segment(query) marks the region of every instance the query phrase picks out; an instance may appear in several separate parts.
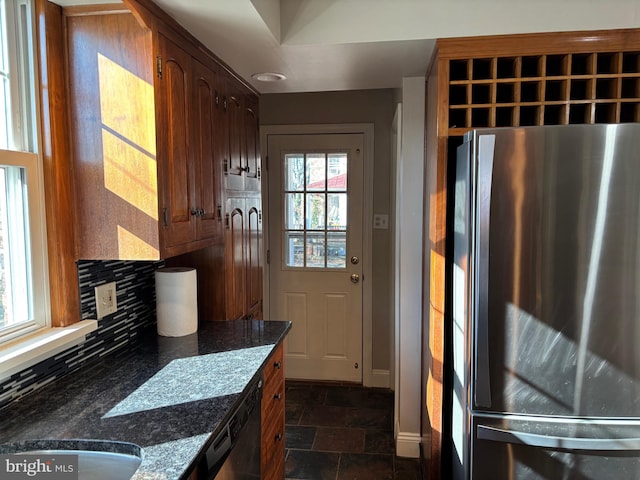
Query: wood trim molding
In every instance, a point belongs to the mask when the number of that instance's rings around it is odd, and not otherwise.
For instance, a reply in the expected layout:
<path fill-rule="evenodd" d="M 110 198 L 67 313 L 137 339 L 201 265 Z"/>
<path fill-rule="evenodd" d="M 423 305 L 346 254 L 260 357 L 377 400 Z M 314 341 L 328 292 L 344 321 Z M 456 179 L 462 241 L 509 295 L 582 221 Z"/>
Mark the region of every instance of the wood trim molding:
<path fill-rule="evenodd" d="M 51 310 L 51 326 L 56 327 L 66 326 L 80 321 L 80 303 L 77 268 L 75 262 L 76 233 L 75 228 L 75 199 L 73 187 L 73 175 L 68 128 L 69 123 L 66 102 L 66 91 L 65 68 L 61 68 L 66 62 L 63 19 L 60 7 L 45 0 L 37 0 L 36 7 L 39 72 L 41 85 L 40 94 L 42 145 L 44 172 L 48 253 L 49 282 Z"/>
<path fill-rule="evenodd" d="M 64 7 L 64 16 L 66 17 L 94 15 L 104 15 L 121 13 L 126 14 L 130 13 L 130 11 L 124 4 L 120 3 L 121 4 L 99 4 L 79 5 Z"/>
<path fill-rule="evenodd" d="M 141 24 L 154 31 L 160 28 L 168 33 L 167 30 L 179 36 L 182 40 L 186 40 L 191 47 L 202 55 L 218 64 L 224 69 L 237 81 L 255 95 L 259 95 L 259 92 L 249 83 L 239 75 L 226 63 L 216 55 L 206 46 L 183 27 L 174 19 L 151 0 L 123 0 L 126 7 L 128 7 Z"/>
<path fill-rule="evenodd" d="M 520 34 L 450 38 L 437 40 L 436 46 L 440 60 L 463 58 L 479 58 L 503 55 L 513 56 L 564 53 L 588 53 L 600 51 L 622 51 L 636 48 L 640 40 L 640 29 L 621 29 L 617 30 L 608 30 Z"/>

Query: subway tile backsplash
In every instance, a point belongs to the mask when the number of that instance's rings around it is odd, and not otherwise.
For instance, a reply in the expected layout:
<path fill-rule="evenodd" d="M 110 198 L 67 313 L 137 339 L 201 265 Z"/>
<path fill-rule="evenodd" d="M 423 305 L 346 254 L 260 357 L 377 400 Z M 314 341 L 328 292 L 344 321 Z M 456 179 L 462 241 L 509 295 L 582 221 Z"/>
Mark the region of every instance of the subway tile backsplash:
<path fill-rule="evenodd" d="M 163 266 L 163 262 L 120 261 L 79 261 L 78 265 L 81 311 L 81 320 L 96 318 L 96 308 L 94 294 L 94 287 L 112 281 L 116 281 L 118 311 L 99 320 L 97 330 L 89 334 L 84 342 L 57 355 L 13 375 L 0 384 L 0 408 L 14 400 L 49 383 L 59 377 L 98 360 L 111 353 L 137 341 L 143 329 L 156 323 L 154 270 Z"/>

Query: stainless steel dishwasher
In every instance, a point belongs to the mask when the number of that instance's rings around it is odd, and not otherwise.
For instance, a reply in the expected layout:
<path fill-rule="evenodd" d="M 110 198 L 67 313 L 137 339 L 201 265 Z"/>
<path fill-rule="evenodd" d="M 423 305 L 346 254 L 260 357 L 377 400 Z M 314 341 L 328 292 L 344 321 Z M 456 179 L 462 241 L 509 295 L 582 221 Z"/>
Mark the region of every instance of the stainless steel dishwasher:
<path fill-rule="evenodd" d="M 260 459 L 261 429 L 261 404 L 263 380 L 261 376 L 250 385 L 247 394 L 221 431 L 208 448 L 199 466 L 200 478 L 208 480 L 259 480 L 261 474 Z"/>

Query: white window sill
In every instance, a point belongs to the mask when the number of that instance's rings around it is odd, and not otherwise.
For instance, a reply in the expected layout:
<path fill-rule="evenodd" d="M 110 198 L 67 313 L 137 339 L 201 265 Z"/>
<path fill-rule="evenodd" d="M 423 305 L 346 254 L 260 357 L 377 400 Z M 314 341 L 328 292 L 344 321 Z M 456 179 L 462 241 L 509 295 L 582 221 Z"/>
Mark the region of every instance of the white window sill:
<path fill-rule="evenodd" d="M 50 328 L 41 330 L 11 342 L 0 347 L 0 382 L 15 374 L 84 341 L 87 334 L 97 329 L 97 320 L 84 320 L 67 327 Z"/>

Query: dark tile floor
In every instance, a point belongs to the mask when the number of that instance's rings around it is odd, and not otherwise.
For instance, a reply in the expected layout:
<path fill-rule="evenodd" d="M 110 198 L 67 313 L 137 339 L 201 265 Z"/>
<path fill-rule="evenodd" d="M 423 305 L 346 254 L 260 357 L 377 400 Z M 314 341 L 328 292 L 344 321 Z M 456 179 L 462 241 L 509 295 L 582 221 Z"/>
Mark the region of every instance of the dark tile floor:
<path fill-rule="evenodd" d="M 418 459 L 403 458 L 395 456 L 393 433 L 394 398 L 391 390 L 366 388 L 356 385 L 329 383 L 316 383 L 288 380 L 286 384 L 286 425 L 285 429 L 286 451 L 285 478 L 290 479 L 350 480 L 388 479 L 393 480 L 421 480 L 420 463 Z"/>

